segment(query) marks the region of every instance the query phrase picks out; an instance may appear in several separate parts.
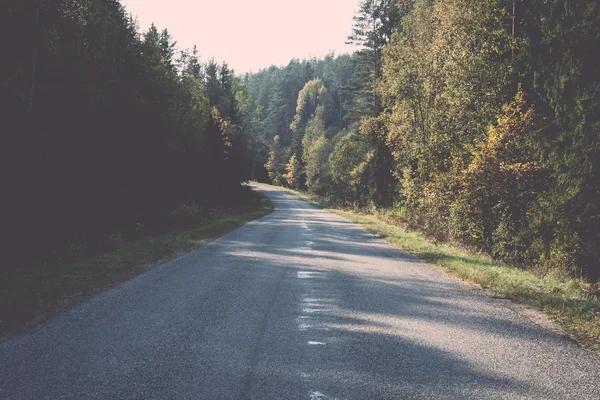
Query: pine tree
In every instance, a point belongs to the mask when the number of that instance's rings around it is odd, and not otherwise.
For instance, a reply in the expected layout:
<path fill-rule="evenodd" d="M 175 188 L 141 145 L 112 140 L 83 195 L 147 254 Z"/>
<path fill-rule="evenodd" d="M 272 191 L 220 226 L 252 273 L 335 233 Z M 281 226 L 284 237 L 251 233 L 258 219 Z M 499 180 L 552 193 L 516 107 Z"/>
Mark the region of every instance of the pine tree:
<path fill-rule="evenodd" d="M 207 96 L 209 100 L 211 107 L 218 106 L 221 98 L 222 93 L 221 88 L 221 83 L 219 77 L 219 68 L 214 59 L 210 59 L 207 64 L 205 68 L 206 81 L 205 85 Z"/>
<path fill-rule="evenodd" d="M 352 33 L 348 38 L 347 43 L 357 45 L 361 47 L 353 56 L 353 61 L 355 65 L 355 70 L 349 85 L 348 90 L 352 97 L 349 112 L 349 117 L 358 121 L 362 116 L 373 116 L 378 114 L 381 110 L 380 102 L 374 92 L 375 81 L 381 76 L 381 61 L 383 48 L 390 41 L 392 36 L 400 27 L 400 20 L 402 16 L 396 0 L 361 0 L 358 13 L 354 17 L 354 24 Z"/>
<path fill-rule="evenodd" d="M 172 37 L 166 28 L 161 31 L 159 39 L 160 47 L 164 62 L 170 72 L 173 72 L 175 68 L 174 61 L 174 54 L 177 43 L 172 40 Z"/>

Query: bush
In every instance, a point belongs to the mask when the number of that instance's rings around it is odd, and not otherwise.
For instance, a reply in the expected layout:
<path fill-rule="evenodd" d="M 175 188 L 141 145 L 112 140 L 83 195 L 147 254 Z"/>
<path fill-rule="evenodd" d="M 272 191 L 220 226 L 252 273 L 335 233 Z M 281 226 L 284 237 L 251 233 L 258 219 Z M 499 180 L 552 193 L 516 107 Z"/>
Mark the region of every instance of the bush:
<path fill-rule="evenodd" d="M 189 228 L 194 227 L 206 220 L 205 210 L 195 202 L 180 205 L 176 207 L 169 213 L 170 221 L 169 225 L 172 227 L 183 228 Z"/>

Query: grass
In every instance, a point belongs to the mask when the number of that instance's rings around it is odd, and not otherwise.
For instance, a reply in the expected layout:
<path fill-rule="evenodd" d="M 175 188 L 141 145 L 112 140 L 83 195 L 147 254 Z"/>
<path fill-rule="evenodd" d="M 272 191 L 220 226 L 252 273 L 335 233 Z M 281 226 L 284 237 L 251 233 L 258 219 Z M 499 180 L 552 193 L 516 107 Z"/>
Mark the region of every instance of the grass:
<path fill-rule="evenodd" d="M 337 214 L 362 225 L 391 244 L 427 262 L 438 266 L 447 272 L 468 282 L 476 284 L 490 291 L 494 297 L 506 298 L 535 308 L 545 313 L 555 321 L 570 335 L 586 346 L 600 354 L 600 300 L 589 295 L 587 291 L 591 285 L 585 281 L 555 272 L 546 272 L 526 270 L 495 261 L 485 255 L 448 243 L 436 244 L 419 233 L 409 231 L 396 220 L 391 213 L 384 210 L 376 210 L 368 212 L 335 208 L 330 208 L 316 197 L 291 190 L 285 189 L 319 207 Z"/>
<path fill-rule="evenodd" d="M 82 299 L 130 279 L 155 265 L 176 257 L 220 236 L 246 223 L 268 214 L 273 210 L 273 205 L 267 198 L 261 197 L 258 203 L 229 210 L 206 223 L 194 228 L 176 230 L 163 235 L 150 237 L 125 244 L 118 250 L 94 256 L 82 261 L 38 268 L 32 268 L 30 272 L 11 277 L 0 284 L 0 337 L 7 336 L 77 303 Z"/>

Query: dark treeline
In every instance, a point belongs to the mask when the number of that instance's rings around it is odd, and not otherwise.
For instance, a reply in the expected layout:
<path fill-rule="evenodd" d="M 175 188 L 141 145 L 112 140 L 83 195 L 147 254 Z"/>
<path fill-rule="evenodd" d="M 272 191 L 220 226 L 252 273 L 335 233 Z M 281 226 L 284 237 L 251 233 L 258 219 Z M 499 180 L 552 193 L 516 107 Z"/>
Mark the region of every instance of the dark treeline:
<path fill-rule="evenodd" d="M 361 0 L 350 41 L 363 47 L 351 56 L 291 63 L 287 68 L 273 68 L 245 77 L 263 126 L 256 125 L 258 161 L 262 160 L 271 182 L 313 192 L 341 205 L 390 207 L 403 222 L 438 240 L 453 240 L 486 252 L 497 259 L 542 271 L 564 271 L 594 279 L 600 278 L 600 58 L 600 6 L 596 0 Z M 256 168 L 253 175 L 261 179 L 260 168 Z"/>
<path fill-rule="evenodd" d="M 215 206 L 243 201 L 241 182 L 248 179 L 251 143 L 244 135 L 254 123 L 246 112 L 250 103 L 243 84 L 225 64 L 200 63 L 196 49 L 175 55 L 175 45 L 167 30 L 159 31 L 153 26 L 146 32 L 140 32 L 118 1 L 100 0 L 5 0 L 0 15 L 0 41 L 3 55 L 0 61 L 0 96 L 2 137 L 9 154 L 9 178 L 3 183 L 2 234 L 8 266 L 19 267 L 19 260 L 40 260 L 98 251 L 112 246 L 111 242 L 164 231 L 172 227 L 179 214 L 202 216 L 202 210 Z"/>

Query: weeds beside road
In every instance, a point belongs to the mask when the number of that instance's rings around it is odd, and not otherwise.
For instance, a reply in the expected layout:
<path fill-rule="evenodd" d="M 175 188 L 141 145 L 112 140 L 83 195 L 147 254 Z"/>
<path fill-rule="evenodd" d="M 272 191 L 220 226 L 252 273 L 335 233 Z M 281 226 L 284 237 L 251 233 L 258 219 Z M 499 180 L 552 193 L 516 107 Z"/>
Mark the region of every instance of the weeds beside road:
<path fill-rule="evenodd" d="M 19 330 L 75 304 L 82 299 L 130 279 L 157 264 L 176 257 L 220 236 L 246 223 L 268 214 L 273 210 L 273 204 L 262 196 L 259 201 L 246 206 L 233 207 L 225 210 L 213 219 L 191 229 L 180 229 L 161 235 L 125 243 L 117 250 L 96 255 L 87 259 L 75 262 L 45 266 L 23 270 L 0 281 L 0 337 Z"/>
<path fill-rule="evenodd" d="M 495 261 L 486 256 L 453 244 L 436 244 L 420 233 L 407 230 L 392 212 L 384 210 L 360 210 L 331 207 L 322 200 L 314 196 L 284 188 L 287 191 L 296 195 L 317 206 L 337 214 L 362 225 L 394 246 L 427 262 L 438 266 L 447 272 L 490 291 L 493 296 L 512 300 L 519 303 L 533 307 L 545 313 L 555 321 L 569 334 L 583 344 L 600 353 L 600 300 L 591 293 L 592 284 L 556 271 L 530 271 Z"/>

